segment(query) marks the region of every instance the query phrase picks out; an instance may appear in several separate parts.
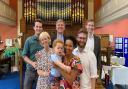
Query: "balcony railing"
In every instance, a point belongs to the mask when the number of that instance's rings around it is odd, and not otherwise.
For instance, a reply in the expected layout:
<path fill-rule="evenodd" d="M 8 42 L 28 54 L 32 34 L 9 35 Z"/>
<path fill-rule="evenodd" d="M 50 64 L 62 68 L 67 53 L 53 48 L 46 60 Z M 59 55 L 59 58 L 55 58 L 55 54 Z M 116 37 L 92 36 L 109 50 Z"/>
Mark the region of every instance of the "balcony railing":
<path fill-rule="evenodd" d="M 96 26 L 101 26 L 105 24 L 110 23 L 117 20 L 128 17 L 128 0 L 109 0 L 109 1 L 103 4 L 103 6 L 98 10 L 100 11 L 97 11 L 95 15 L 96 21 Z"/>
<path fill-rule="evenodd" d="M 16 25 L 16 11 L 13 10 L 9 5 L 2 1 L 0 1 L 0 22 L 5 23 L 9 25 Z"/>

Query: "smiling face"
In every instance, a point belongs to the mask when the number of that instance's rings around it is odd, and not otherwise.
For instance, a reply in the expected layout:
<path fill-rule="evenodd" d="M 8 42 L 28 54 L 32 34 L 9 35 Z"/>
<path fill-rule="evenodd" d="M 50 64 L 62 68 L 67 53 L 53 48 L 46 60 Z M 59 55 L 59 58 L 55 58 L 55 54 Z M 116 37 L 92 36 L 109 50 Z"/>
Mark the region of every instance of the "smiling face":
<path fill-rule="evenodd" d="M 56 24 L 56 27 L 57 33 L 62 34 L 64 33 L 65 28 L 65 24 L 62 20 L 58 20 Z"/>
<path fill-rule="evenodd" d="M 77 37 L 77 43 L 80 48 L 84 48 L 86 44 L 87 38 L 87 34 L 83 33 L 79 33 Z"/>
<path fill-rule="evenodd" d="M 67 41 L 66 39 L 65 46 L 65 51 L 67 55 L 73 54 L 72 53 L 73 49 L 74 49 L 72 40 L 68 39 Z"/>
<path fill-rule="evenodd" d="M 64 51 L 64 44 L 58 42 L 58 44 L 57 42 L 55 48 L 54 46 L 54 51 L 56 54 L 61 56 Z"/>
<path fill-rule="evenodd" d="M 42 23 L 40 22 L 35 22 L 35 24 L 33 28 L 35 32 L 35 35 L 39 35 L 43 30 Z"/>
<path fill-rule="evenodd" d="M 48 37 L 42 37 L 40 40 L 41 45 L 45 48 L 49 47 L 49 41 Z"/>
<path fill-rule="evenodd" d="M 94 22 L 92 21 L 88 21 L 85 26 L 87 30 L 88 33 L 92 33 L 94 30 Z"/>
<path fill-rule="evenodd" d="M 41 44 L 44 48 L 49 47 L 50 43 L 51 43 L 51 39 L 49 34 L 47 32 L 43 32 L 39 35 L 39 39 Z"/>

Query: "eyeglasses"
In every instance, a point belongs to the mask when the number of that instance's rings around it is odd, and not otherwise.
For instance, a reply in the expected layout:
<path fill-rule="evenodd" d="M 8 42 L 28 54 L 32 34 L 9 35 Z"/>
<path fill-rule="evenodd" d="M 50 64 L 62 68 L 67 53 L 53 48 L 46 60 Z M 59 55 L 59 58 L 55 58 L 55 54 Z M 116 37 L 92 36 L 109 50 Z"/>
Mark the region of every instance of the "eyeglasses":
<path fill-rule="evenodd" d="M 85 40 L 87 38 L 83 37 L 79 37 L 77 38 Z"/>

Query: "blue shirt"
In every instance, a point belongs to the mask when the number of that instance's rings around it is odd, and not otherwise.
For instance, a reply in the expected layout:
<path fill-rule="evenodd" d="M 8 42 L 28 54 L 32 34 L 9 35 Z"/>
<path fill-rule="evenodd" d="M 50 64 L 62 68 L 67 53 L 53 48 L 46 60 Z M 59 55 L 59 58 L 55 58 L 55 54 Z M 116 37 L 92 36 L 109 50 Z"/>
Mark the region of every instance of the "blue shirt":
<path fill-rule="evenodd" d="M 31 60 L 36 61 L 35 54 L 36 52 L 41 50 L 42 49 L 44 48 L 41 46 L 37 36 L 33 35 L 33 36 L 28 37 L 24 45 L 23 51 L 22 54 L 23 57 L 26 56 L 31 59 Z M 29 69 L 31 67 L 33 67 L 29 64 L 26 65 L 27 69 Z"/>
<path fill-rule="evenodd" d="M 57 39 L 59 39 L 63 41 L 64 43 L 64 36 L 61 34 L 57 34 Z"/>
<path fill-rule="evenodd" d="M 51 67 L 51 75 L 55 77 L 60 77 L 61 75 L 60 71 L 57 69 L 53 67 L 52 69 Z M 52 54 L 51 57 L 51 59 L 53 62 L 58 61 L 62 62 L 62 57 L 56 54 Z"/>

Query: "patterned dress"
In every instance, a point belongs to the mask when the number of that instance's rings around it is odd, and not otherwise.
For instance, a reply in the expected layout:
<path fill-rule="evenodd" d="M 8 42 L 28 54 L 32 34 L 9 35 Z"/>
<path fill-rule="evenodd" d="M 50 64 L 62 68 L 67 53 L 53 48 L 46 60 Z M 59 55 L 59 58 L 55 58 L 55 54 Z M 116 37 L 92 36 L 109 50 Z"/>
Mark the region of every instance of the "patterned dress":
<path fill-rule="evenodd" d="M 52 62 L 50 61 L 50 57 L 52 53 L 53 55 L 53 52 L 51 48 L 50 48 L 48 52 L 47 53 L 45 49 L 44 49 L 39 52 L 42 54 L 41 59 L 39 59 L 41 58 L 37 59 L 38 66 L 37 64 L 37 70 L 42 70 L 46 72 L 49 72 L 51 70 L 52 66 Z M 50 89 L 50 85 L 49 76 L 43 77 L 45 76 L 39 76 L 38 79 L 36 89 Z"/>
<path fill-rule="evenodd" d="M 79 73 L 78 74 L 72 85 L 70 85 L 68 81 L 64 78 L 60 81 L 60 89 L 80 89 L 80 75 L 82 72 L 82 67 L 81 63 L 80 58 L 76 57 L 73 57 L 69 60 L 71 61 L 65 62 L 64 61 L 65 65 L 66 65 L 70 66 L 72 70 L 73 69 L 78 70 Z M 65 60 L 66 60 L 66 59 L 65 58 Z"/>

